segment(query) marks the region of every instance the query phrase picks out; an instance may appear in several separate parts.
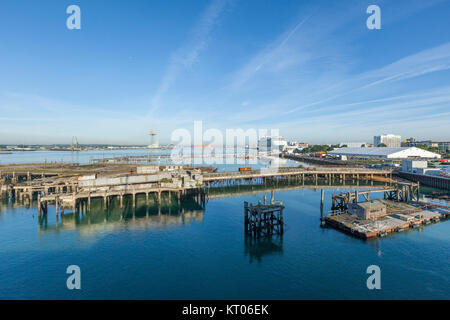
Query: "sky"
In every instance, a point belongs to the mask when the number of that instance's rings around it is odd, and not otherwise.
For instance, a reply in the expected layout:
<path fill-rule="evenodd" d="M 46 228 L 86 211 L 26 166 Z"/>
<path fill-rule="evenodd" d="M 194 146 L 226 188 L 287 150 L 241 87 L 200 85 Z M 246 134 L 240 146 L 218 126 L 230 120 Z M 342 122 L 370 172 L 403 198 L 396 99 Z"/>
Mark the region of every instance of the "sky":
<path fill-rule="evenodd" d="M 313 143 L 334 143 L 354 141 L 372 142 L 374 135 L 389 133 L 420 139 L 450 140 L 450 0 L 340 1 L 308 0 L 127 0 L 69 0 L 2 0 L 0 6 L 0 144 L 38 144 L 71 143 L 74 135 L 80 143 L 145 144 L 150 143 L 149 130 L 154 129 L 161 143 L 170 143 L 171 134 L 180 127 L 192 131 L 195 121 L 202 121 L 204 129 L 277 129 L 285 138 Z M 81 29 L 68 30 L 66 8 L 77 4 L 81 11 Z M 379 5 L 381 14 L 381 29 L 368 29 L 366 23 L 370 15 L 366 11 L 369 5 Z"/>

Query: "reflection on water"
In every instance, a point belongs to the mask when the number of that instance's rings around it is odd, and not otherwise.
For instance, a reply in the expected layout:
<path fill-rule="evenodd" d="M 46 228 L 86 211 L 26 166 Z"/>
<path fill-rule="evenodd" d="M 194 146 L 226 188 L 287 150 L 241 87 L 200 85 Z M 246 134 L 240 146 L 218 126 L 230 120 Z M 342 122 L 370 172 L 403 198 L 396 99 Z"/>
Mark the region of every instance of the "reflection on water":
<path fill-rule="evenodd" d="M 145 195 L 138 198 L 135 210 L 125 201 L 123 210 L 117 200 L 113 201 L 108 211 L 104 211 L 102 199 L 92 201 L 90 211 L 73 215 L 69 210 L 57 220 L 54 207 L 50 207 L 47 216 L 39 221 L 35 204 L 29 209 L 10 201 L 0 202 L 0 265 L 0 297 L 23 299 L 220 299 L 226 298 L 241 299 L 373 299 L 375 293 L 366 288 L 366 270 L 369 265 L 377 265 L 386 272 L 382 273 L 383 286 L 390 289 L 376 292 L 379 299 L 448 299 L 450 292 L 449 262 L 450 240 L 450 224 L 444 222 L 425 227 L 421 235 L 414 231 L 401 233 L 371 242 L 364 242 L 332 229 L 319 227 L 321 192 L 317 189 L 273 188 L 285 205 L 286 231 L 282 238 L 278 236 L 256 239 L 244 237 L 243 201 L 256 203 L 264 194 L 264 189 L 239 186 L 239 191 L 227 198 L 212 194 L 207 205 L 207 217 L 203 220 L 204 210 L 195 200 L 185 199 L 179 209 L 176 196 L 170 206 L 167 198 L 162 199 L 161 209 L 151 198 L 149 206 L 145 206 Z M 84 289 L 76 293 L 66 288 L 66 267 L 72 264 L 81 265 Z M 325 190 L 324 213 L 331 208 L 331 195 L 347 191 L 336 187 Z M 354 188 L 348 185 L 348 192 Z"/>
<path fill-rule="evenodd" d="M 90 211 L 83 211 L 75 213 L 70 212 L 63 214 L 60 217 L 52 216 L 51 212 L 39 218 L 39 232 L 54 232 L 66 230 L 77 230 L 80 234 L 85 236 L 94 234 L 98 232 L 110 232 L 124 228 L 129 229 L 145 229 L 163 227 L 173 227 L 188 224 L 192 222 L 200 222 L 203 220 L 204 208 L 198 202 L 193 199 L 186 199 L 178 205 L 177 203 L 168 203 L 167 199 L 163 199 L 162 204 L 152 203 L 146 206 L 145 201 L 138 202 L 136 207 L 132 207 L 130 202 L 125 202 L 125 207 L 121 208 L 118 200 L 114 198 L 108 210 L 103 210 L 102 199 L 93 199 Z"/>
<path fill-rule="evenodd" d="M 162 227 L 173 227 L 202 221 L 205 209 L 202 203 L 193 198 L 187 198 L 178 203 L 163 196 L 160 206 L 154 198 L 146 206 L 145 197 L 138 196 L 136 208 L 131 206 L 131 199 L 124 198 L 124 207 L 120 208 L 119 199 L 113 199 L 108 210 L 103 210 L 103 199 L 92 199 L 91 210 L 78 212 L 74 214 L 70 211 L 58 217 L 54 211 L 54 207 L 51 207 L 47 215 L 41 216 L 38 221 L 38 232 L 57 232 L 67 230 L 75 230 L 82 235 L 90 235 L 100 232 L 111 232 L 122 228 L 135 229 L 144 229 Z M 266 191 L 279 191 L 300 188 L 317 188 L 330 187 L 335 188 L 352 186 L 352 183 L 345 186 L 334 184 L 330 186 L 319 180 L 317 185 L 311 181 L 305 180 L 302 185 L 295 181 L 275 180 L 266 184 L 217 186 L 205 189 L 209 199 L 226 197 L 236 195 L 242 195 L 255 194 Z M 263 254 L 271 248 L 276 252 L 281 240 L 274 240 L 263 239 L 257 243 L 250 243 L 246 244 L 252 261 L 254 256 L 259 262 Z M 0 219 L 3 212 L 22 207 L 31 208 L 37 216 L 36 203 L 30 204 L 4 200 L 0 202 Z M 379 186 L 384 184 L 375 182 L 373 186 Z M 260 251 L 256 248 L 265 249 Z M 361 182 L 360 187 L 364 187 Z"/>
<path fill-rule="evenodd" d="M 283 252 L 283 235 L 274 235 L 258 238 L 254 238 L 246 234 L 244 244 L 244 254 L 249 256 L 249 262 L 252 263 L 255 258 L 258 263 L 261 263 L 263 256 L 271 255 L 276 254 L 281 256 Z"/>
<path fill-rule="evenodd" d="M 320 179 L 316 182 L 312 180 L 306 179 L 302 182 L 284 179 L 273 179 L 273 180 L 263 183 L 248 182 L 248 184 L 224 185 L 219 185 L 211 187 L 207 187 L 206 190 L 209 198 L 217 198 L 241 195 L 246 195 L 257 194 L 266 191 L 278 191 L 300 189 L 312 189 L 315 191 L 319 189 L 346 189 L 353 188 L 357 189 L 362 188 L 366 189 L 374 187 L 385 187 L 388 185 L 384 182 L 372 181 L 364 181 L 364 180 L 356 182 L 349 181 L 343 182 L 335 182 L 331 183 L 324 179 Z"/>

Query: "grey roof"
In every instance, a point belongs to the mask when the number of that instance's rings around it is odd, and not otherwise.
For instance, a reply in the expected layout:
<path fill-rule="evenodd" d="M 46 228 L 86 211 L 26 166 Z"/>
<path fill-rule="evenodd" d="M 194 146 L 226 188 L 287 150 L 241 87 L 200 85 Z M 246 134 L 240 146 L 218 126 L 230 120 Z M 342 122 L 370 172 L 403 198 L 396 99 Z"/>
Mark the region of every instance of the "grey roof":
<path fill-rule="evenodd" d="M 381 209 L 386 207 L 386 205 L 382 203 L 377 201 L 375 202 L 369 201 L 371 202 L 361 202 L 357 204 L 365 209 Z"/>
<path fill-rule="evenodd" d="M 345 154 L 343 153 L 351 154 L 357 154 L 378 155 L 386 155 L 412 148 L 413 147 L 402 147 L 396 148 L 382 147 L 360 148 L 351 148 L 345 147 L 347 148 L 340 148 L 329 152 L 327 153 L 334 154 Z"/>
<path fill-rule="evenodd" d="M 408 149 L 411 149 L 415 147 L 358 147 L 346 147 L 342 148 L 336 149 L 327 153 L 331 154 L 346 155 L 359 155 L 386 156 L 398 152 Z"/>

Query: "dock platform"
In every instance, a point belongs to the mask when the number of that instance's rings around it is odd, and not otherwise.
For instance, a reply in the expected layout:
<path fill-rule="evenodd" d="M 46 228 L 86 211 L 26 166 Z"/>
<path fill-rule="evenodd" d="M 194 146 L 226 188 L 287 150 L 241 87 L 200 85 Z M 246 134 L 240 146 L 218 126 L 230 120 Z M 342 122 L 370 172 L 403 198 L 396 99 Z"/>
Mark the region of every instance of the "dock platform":
<path fill-rule="evenodd" d="M 379 199 L 378 201 L 386 205 L 389 210 L 386 215 L 375 220 L 367 220 L 359 219 L 347 212 L 332 215 L 325 218 L 325 224 L 332 227 L 361 239 L 366 239 L 385 236 L 390 233 L 395 232 L 402 232 L 408 229 L 415 228 L 425 225 L 438 222 L 450 218 L 450 207 L 431 205 L 416 202 L 412 203 L 396 202 L 389 200 Z"/>

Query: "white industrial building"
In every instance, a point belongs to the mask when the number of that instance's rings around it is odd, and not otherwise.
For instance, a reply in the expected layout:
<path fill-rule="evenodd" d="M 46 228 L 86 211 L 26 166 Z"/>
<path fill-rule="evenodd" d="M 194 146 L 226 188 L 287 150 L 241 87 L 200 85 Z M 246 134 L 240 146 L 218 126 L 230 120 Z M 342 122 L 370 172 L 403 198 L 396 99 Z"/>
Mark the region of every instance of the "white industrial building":
<path fill-rule="evenodd" d="M 332 156 L 342 156 L 362 158 L 374 158 L 397 159 L 419 158 L 430 159 L 437 159 L 441 158 L 441 155 L 415 147 L 398 147 L 394 148 L 390 147 L 383 147 L 361 148 L 351 148 L 346 147 L 342 148 L 336 149 L 327 153 Z"/>
<path fill-rule="evenodd" d="M 374 147 L 378 147 L 382 145 L 380 144 L 385 144 L 386 147 L 400 147 L 402 142 L 401 140 L 401 136 L 391 134 L 388 134 L 384 135 L 374 136 Z"/>
<path fill-rule="evenodd" d="M 437 176 L 441 175 L 442 171 L 442 169 L 438 168 L 428 168 L 428 162 L 423 160 L 403 160 L 402 163 L 402 172 L 425 175 L 432 175 Z"/>

